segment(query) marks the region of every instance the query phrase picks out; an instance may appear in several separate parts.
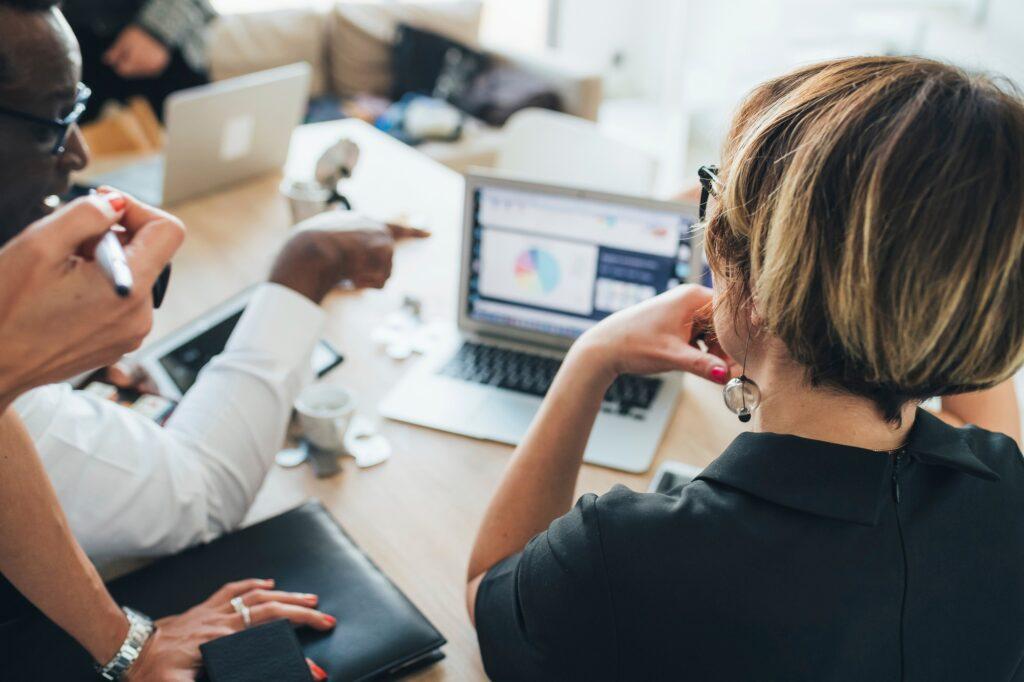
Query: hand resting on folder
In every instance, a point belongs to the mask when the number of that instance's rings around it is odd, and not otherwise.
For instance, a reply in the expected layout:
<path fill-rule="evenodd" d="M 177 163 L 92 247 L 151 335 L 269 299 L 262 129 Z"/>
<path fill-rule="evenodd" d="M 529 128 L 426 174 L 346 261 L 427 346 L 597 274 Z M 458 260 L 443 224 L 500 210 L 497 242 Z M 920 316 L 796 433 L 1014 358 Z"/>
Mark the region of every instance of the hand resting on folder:
<path fill-rule="evenodd" d="M 181 614 L 157 620 L 155 631 L 127 678 L 133 682 L 152 680 L 194 680 L 202 662 L 199 646 L 208 641 L 233 634 L 247 628 L 242 616 L 234 610 L 231 600 L 239 596 L 250 611 L 251 624 L 255 625 L 283 618 L 298 626 L 307 626 L 320 631 L 330 630 L 337 624 L 334 617 L 315 610 L 318 600 L 316 595 L 273 590 L 275 582 L 271 579 L 249 579 L 227 584 L 202 603 Z M 310 667 L 313 675 L 319 679 L 318 669 L 313 663 Z"/>

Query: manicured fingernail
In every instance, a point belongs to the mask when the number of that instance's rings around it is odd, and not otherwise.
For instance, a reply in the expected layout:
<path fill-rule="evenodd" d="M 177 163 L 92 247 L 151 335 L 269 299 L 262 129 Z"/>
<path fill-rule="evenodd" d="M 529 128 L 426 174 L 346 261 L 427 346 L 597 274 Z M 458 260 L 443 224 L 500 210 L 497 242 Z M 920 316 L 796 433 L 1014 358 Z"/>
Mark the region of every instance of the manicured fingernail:
<path fill-rule="evenodd" d="M 122 195 L 115 193 L 106 195 L 109 202 L 110 206 L 119 212 L 125 209 L 126 201 Z"/>
<path fill-rule="evenodd" d="M 307 602 L 315 604 L 318 600 L 317 595 L 311 594 L 305 594 L 301 597 Z"/>
<path fill-rule="evenodd" d="M 718 383 L 722 384 L 726 384 L 727 374 L 727 369 L 723 366 L 716 366 L 711 369 L 710 376 L 712 380 Z"/>
<path fill-rule="evenodd" d="M 273 586 L 275 583 L 274 579 L 264 579 L 261 581 L 265 584 L 269 586 Z"/>
<path fill-rule="evenodd" d="M 124 199 L 118 195 L 109 195 L 91 194 L 88 199 L 108 220 L 116 220 L 124 207 Z M 115 204 L 114 197 L 120 199 L 120 207 Z"/>
<path fill-rule="evenodd" d="M 309 667 L 314 677 L 317 682 L 322 682 L 328 679 L 327 673 L 323 669 L 310 659 L 307 658 L 306 660 Z"/>
<path fill-rule="evenodd" d="M 335 626 L 337 622 L 336 618 L 330 615 L 324 614 L 323 618 L 326 623 L 331 627 Z"/>

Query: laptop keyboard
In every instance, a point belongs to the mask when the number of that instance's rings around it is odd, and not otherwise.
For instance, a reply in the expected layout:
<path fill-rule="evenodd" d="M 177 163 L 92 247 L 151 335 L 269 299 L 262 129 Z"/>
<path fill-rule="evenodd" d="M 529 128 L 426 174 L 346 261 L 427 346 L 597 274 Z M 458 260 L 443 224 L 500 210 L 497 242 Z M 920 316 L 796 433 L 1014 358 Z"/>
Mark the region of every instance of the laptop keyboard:
<path fill-rule="evenodd" d="M 464 342 L 460 349 L 440 371 L 442 375 L 475 383 L 493 386 L 540 397 L 545 396 L 561 364 L 561 360 L 502 348 L 468 342 Z M 615 412 L 642 420 L 643 412 L 653 403 L 663 382 L 658 379 L 629 375 L 619 377 L 612 385 L 605 396 L 605 412 Z"/>

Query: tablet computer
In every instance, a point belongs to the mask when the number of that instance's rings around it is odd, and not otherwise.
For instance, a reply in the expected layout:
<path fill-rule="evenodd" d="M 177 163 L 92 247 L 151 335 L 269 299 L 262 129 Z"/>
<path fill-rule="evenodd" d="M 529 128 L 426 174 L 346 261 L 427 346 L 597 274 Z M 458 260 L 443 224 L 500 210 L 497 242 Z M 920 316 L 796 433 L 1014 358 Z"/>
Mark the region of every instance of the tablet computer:
<path fill-rule="evenodd" d="M 183 327 L 143 350 L 136 358 L 162 396 L 178 401 L 195 382 L 201 370 L 214 357 L 223 351 L 231 334 L 238 323 L 255 289 L 250 288 L 217 306 Z M 326 341 L 320 340 L 315 347 L 311 359 L 312 370 L 320 378 L 343 362 L 343 357 Z"/>

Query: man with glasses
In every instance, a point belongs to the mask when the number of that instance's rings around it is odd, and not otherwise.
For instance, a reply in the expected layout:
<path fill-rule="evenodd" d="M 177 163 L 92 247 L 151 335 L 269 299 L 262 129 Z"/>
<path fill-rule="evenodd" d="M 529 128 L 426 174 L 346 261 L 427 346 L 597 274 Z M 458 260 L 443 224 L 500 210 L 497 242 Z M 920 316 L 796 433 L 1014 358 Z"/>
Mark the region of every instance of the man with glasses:
<path fill-rule="evenodd" d="M 68 115 L 61 118 L 52 119 L 16 109 L 0 107 L 0 114 L 25 121 L 39 128 L 38 136 L 41 143 L 46 142 L 48 136 L 54 141 L 50 153 L 55 156 L 62 156 L 66 151 L 69 138 L 72 130 L 86 110 L 92 91 L 83 83 L 79 83 L 76 89 L 75 101 L 71 111 Z"/>
<path fill-rule="evenodd" d="M 390 275 L 394 238 L 425 234 L 388 226 L 344 212 L 335 219 L 321 217 L 315 229 L 296 231 L 278 255 L 267 284 L 258 286 L 224 353 L 208 365 L 164 429 L 139 414 L 63 385 L 40 386 L 19 398 L 14 405 L 35 442 L 75 534 L 87 553 L 96 560 L 168 554 L 231 530 L 241 522 L 281 444 L 295 395 L 310 378 L 309 357 L 322 331 L 325 316 L 319 304 L 338 281 L 350 280 L 363 287 L 382 287 Z M 53 196 L 68 191 L 70 174 L 85 167 L 90 157 L 75 122 L 84 110 L 89 91 L 81 82 L 81 62 L 75 37 L 52 0 L 0 0 L 0 246 L 56 206 Z"/>
<path fill-rule="evenodd" d="M 13 2 L 1 10 L 4 15 L 0 21 L 0 149 L 4 162 L 0 168 L 0 243 L 4 243 L 32 222 L 52 212 L 57 205 L 51 197 L 65 193 L 69 188 L 70 174 L 84 168 L 89 160 L 86 144 L 74 123 L 82 115 L 88 90 L 80 85 L 76 41 L 59 13 L 30 9 L 48 4 L 25 2 Z"/>

